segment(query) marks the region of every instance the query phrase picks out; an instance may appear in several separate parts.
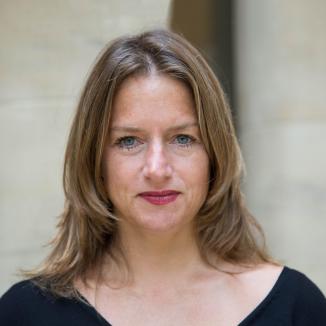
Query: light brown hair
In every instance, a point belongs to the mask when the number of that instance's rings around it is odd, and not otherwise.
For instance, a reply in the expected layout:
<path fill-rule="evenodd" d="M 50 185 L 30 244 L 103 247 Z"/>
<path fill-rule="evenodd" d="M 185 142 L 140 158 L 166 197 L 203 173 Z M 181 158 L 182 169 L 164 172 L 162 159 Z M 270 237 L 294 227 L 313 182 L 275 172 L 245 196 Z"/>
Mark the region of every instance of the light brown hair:
<path fill-rule="evenodd" d="M 65 209 L 59 220 L 58 232 L 52 243 L 53 248 L 48 257 L 38 269 L 26 274 L 42 287 L 46 287 L 53 293 L 63 296 L 75 295 L 73 283 L 77 278 L 86 279 L 87 272 L 94 267 L 100 266 L 104 259 L 110 259 L 118 264 L 123 264 L 123 253 L 117 249 L 117 218 L 113 215 L 112 205 L 106 194 L 101 177 L 101 166 L 103 151 L 107 136 L 113 99 L 121 83 L 129 76 L 139 74 L 159 73 L 178 79 L 187 85 L 193 94 L 202 140 L 209 157 L 210 165 L 210 180 L 208 196 L 196 219 L 196 226 L 198 246 L 204 261 L 217 268 L 219 260 L 237 264 L 254 264 L 271 261 L 265 249 L 262 230 L 245 206 L 240 189 L 243 164 L 232 121 L 230 110 L 221 86 L 213 72 L 197 49 L 179 35 L 165 30 L 153 30 L 138 35 L 118 38 L 108 45 L 101 53 L 90 74 L 82 92 L 70 133 L 65 156 L 64 173 Z"/>

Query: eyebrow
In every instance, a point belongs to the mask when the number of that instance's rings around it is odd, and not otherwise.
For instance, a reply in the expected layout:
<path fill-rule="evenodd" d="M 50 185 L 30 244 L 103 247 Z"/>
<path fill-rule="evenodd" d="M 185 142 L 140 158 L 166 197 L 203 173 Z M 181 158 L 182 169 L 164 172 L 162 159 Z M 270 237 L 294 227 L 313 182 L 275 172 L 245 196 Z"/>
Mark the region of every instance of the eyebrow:
<path fill-rule="evenodd" d="M 130 126 L 114 126 L 110 128 L 110 131 L 115 131 L 134 132 L 144 132 L 145 130 L 141 128 Z M 190 122 L 186 123 L 174 126 L 168 128 L 168 131 L 178 131 L 193 127 L 199 127 L 198 123 L 196 122 Z"/>

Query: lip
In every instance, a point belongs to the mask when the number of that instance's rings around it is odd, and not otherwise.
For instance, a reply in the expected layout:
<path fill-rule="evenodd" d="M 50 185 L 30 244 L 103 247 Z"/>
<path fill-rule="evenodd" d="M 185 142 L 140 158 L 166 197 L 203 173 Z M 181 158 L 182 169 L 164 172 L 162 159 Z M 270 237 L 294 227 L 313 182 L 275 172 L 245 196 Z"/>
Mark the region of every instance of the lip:
<path fill-rule="evenodd" d="M 165 205 L 170 203 L 176 200 L 180 192 L 172 190 L 165 190 L 161 191 L 153 191 L 143 192 L 139 194 L 140 197 L 152 204 L 157 205 Z"/>

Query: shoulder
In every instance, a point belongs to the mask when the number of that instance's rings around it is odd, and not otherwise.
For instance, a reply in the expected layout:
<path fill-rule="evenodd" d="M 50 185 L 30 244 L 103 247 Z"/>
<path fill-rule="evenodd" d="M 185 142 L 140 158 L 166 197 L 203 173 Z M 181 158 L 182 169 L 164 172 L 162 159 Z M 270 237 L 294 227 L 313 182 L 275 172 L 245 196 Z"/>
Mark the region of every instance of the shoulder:
<path fill-rule="evenodd" d="M 0 302 L 0 324 L 4 323 L 6 325 L 19 325 L 23 324 L 22 320 L 26 318 L 26 313 L 31 307 L 35 306 L 35 304 L 38 300 L 39 292 L 31 281 L 26 280 L 15 284 L 1 297 Z"/>
<path fill-rule="evenodd" d="M 22 299 L 26 297 L 35 296 L 39 291 L 31 280 L 25 280 L 14 284 L 5 292 L 1 298 L 1 302 L 4 300 L 9 300 Z"/>
<path fill-rule="evenodd" d="M 240 275 L 244 281 L 252 286 L 260 285 L 262 288 L 265 284 L 267 289 L 280 291 L 284 294 L 288 293 L 295 300 L 296 304 L 306 301 L 316 302 L 316 300 L 324 303 L 326 299 L 324 295 L 314 282 L 303 273 L 301 272 L 286 266 L 275 265 L 271 264 L 263 264 Z"/>
<path fill-rule="evenodd" d="M 14 304 L 16 305 L 22 303 L 28 303 L 31 299 L 35 299 L 39 292 L 36 288 L 32 281 L 26 280 L 17 283 L 10 287 L 8 291 L 4 293 L 0 300 L 0 304 L 1 309 L 4 305 L 9 305 Z"/>
<path fill-rule="evenodd" d="M 240 271 L 236 278 L 239 283 L 246 293 L 255 301 L 261 301 L 261 299 L 268 295 L 268 294 L 275 285 L 283 272 L 283 266 L 278 265 L 274 264 L 266 263 L 249 268 L 241 270 Z"/>
<path fill-rule="evenodd" d="M 298 271 L 285 266 L 275 266 L 267 264 L 248 272 L 244 277 L 245 282 L 249 287 L 251 293 L 258 293 L 259 303 L 240 325 L 256 325 L 260 324 L 269 325 L 281 324 L 288 325 L 305 326 L 309 325 L 320 326 L 326 326 L 326 300 L 320 289 L 304 274 Z"/>
<path fill-rule="evenodd" d="M 0 325 L 21 326 L 35 326 L 39 325 L 56 326 L 60 325 L 81 326 L 97 325 L 97 321 L 98 317 L 90 306 L 83 304 L 78 299 L 59 297 L 52 295 L 49 291 L 43 290 L 30 280 L 26 280 L 15 284 L 0 298 Z"/>
<path fill-rule="evenodd" d="M 294 269 L 288 267 L 284 267 L 282 278 L 284 285 L 284 289 L 296 295 L 296 302 L 299 303 L 303 301 L 308 301 L 310 300 L 314 302 L 319 301 L 326 303 L 326 300 L 324 295 L 314 282 L 303 273 Z"/>
<path fill-rule="evenodd" d="M 22 326 L 39 325 L 56 325 L 61 321 L 69 323 L 70 319 L 75 316 L 80 314 L 79 307 L 75 300 L 56 297 L 49 292 L 42 289 L 30 280 L 26 280 L 15 284 L 0 298 L 0 325 Z"/>
<path fill-rule="evenodd" d="M 305 326 L 310 325 L 319 326 L 326 325 L 326 301 L 325 297 L 317 285 L 304 274 L 294 269 L 288 267 L 284 267 L 274 286 L 267 297 L 261 311 L 265 311 L 265 316 L 269 314 L 277 315 L 280 320 L 286 320 L 297 326 Z"/>
<path fill-rule="evenodd" d="M 305 320 L 314 325 L 326 325 L 326 299 L 324 295 L 314 282 L 301 272 L 297 271 L 297 270 L 286 267 L 284 271 L 283 284 L 284 282 L 284 294 L 290 296 L 293 303 L 293 319 L 301 326 L 300 322 Z"/>

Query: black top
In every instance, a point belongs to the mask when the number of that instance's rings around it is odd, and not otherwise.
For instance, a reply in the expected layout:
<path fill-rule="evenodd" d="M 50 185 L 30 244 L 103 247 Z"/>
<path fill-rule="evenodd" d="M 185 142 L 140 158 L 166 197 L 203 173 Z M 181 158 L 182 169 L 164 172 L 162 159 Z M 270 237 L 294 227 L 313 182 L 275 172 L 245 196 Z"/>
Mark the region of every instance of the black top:
<path fill-rule="evenodd" d="M 55 298 L 48 293 L 43 292 L 29 281 L 23 281 L 16 284 L 5 293 L 0 300 L 0 326 L 62 326 L 66 325 L 73 326 L 112 326 L 102 317 L 97 312 L 92 306 L 79 300 L 62 298 Z M 313 282 L 308 279 L 305 275 L 295 270 L 285 267 L 281 273 L 277 281 L 269 293 L 265 298 L 238 326 L 285 326 L 289 325 L 302 326 L 326 326 L 326 299 L 322 293 Z"/>

